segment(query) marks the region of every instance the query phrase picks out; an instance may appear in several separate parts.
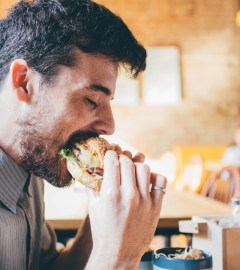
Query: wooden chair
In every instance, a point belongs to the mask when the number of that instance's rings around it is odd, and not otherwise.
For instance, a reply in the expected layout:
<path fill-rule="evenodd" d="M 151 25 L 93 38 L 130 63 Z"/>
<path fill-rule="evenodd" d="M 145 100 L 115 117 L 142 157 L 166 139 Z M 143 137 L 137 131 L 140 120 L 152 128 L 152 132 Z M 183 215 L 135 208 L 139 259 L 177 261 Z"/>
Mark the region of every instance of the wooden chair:
<path fill-rule="evenodd" d="M 227 166 L 212 174 L 203 187 L 201 194 L 208 197 L 212 198 L 225 203 L 230 203 L 232 197 L 239 196 L 240 194 L 240 168 L 232 166 Z"/>
<path fill-rule="evenodd" d="M 201 157 L 204 161 L 204 166 L 208 164 L 210 162 L 219 162 L 222 158 L 224 152 L 226 148 L 226 145 L 177 145 L 173 147 L 173 151 L 176 157 L 177 161 L 176 174 L 176 178 L 178 178 L 182 173 L 184 166 L 189 163 L 189 159 L 193 156 L 196 155 L 200 155 Z"/>

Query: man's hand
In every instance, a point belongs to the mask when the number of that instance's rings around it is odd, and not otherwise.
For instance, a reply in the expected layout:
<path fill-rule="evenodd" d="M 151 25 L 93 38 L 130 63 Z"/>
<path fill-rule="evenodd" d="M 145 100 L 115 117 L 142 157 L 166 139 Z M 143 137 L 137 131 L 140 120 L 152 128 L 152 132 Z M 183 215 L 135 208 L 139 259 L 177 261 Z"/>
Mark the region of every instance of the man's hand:
<path fill-rule="evenodd" d="M 130 151 L 126 150 L 123 151 L 121 147 L 119 145 L 115 144 L 111 144 L 114 148 L 118 155 L 122 155 L 121 154 L 125 155 L 134 162 L 138 162 L 143 163 L 145 160 L 145 156 L 143 153 L 137 152 L 133 157 L 132 154 Z"/>
<path fill-rule="evenodd" d="M 141 257 L 148 247 L 153 237 L 158 221 L 162 204 L 163 194 L 162 190 L 149 190 L 151 185 L 166 188 L 166 179 L 162 176 L 155 174 L 151 174 L 148 165 L 141 163 L 144 159 L 143 155 L 139 153 L 133 159 L 130 152 L 122 152 L 108 151 L 105 156 L 104 165 L 104 180 L 100 192 L 98 193 L 92 190 L 88 190 L 89 196 L 89 214 L 91 225 L 93 244 L 93 249 L 88 263 L 86 269 L 91 269 L 98 262 L 98 269 L 136 269 Z M 100 261 L 104 263 L 102 267 Z"/>

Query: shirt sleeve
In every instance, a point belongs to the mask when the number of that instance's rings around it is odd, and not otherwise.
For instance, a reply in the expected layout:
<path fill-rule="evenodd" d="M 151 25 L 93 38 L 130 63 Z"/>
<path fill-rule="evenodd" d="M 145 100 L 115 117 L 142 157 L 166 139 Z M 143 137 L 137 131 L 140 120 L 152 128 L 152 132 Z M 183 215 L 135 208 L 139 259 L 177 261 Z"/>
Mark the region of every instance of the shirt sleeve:
<path fill-rule="evenodd" d="M 56 259 L 59 254 L 59 253 L 56 247 L 57 247 L 57 240 L 56 235 L 54 231 L 50 225 L 48 223 L 44 222 L 42 228 L 42 241 L 41 250 L 40 261 L 40 265 L 39 269 L 41 270 L 45 270 L 49 269 L 54 260 Z"/>

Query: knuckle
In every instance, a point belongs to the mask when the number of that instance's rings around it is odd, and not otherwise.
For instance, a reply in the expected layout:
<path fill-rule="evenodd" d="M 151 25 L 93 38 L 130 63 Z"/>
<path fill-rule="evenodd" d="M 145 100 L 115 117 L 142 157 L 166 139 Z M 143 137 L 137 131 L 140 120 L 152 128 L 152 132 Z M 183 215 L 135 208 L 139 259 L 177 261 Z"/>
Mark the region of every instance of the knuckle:
<path fill-rule="evenodd" d="M 119 156 L 122 152 L 122 150 L 120 146 L 116 144 L 111 144 L 112 148 L 116 153 L 117 151 L 117 153 Z"/>
<path fill-rule="evenodd" d="M 109 150 L 105 153 L 104 160 L 104 164 L 118 165 L 119 164 L 118 157 L 117 153 L 115 151 Z"/>
<path fill-rule="evenodd" d="M 130 189 L 132 190 L 128 189 L 130 190 L 126 191 L 125 195 L 127 198 L 129 202 L 134 203 L 139 201 L 139 197 L 137 191 L 134 189 Z"/>
<path fill-rule="evenodd" d="M 167 178 L 163 175 L 159 174 L 157 178 L 158 181 L 164 186 L 168 185 L 167 184 Z"/>
<path fill-rule="evenodd" d="M 164 176 L 160 174 L 158 174 L 152 173 L 151 176 L 152 184 L 162 186 L 160 187 L 166 188 L 167 184 L 167 178 Z"/>
<path fill-rule="evenodd" d="M 117 157 L 116 152 L 112 150 L 107 150 L 105 154 L 105 158 L 114 159 Z"/>
<path fill-rule="evenodd" d="M 128 158 L 130 157 L 125 156 L 127 155 L 121 154 L 120 157 L 120 163 L 123 163 L 128 165 L 132 165 L 132 161 Z"/>
<path fill-rule="evenodd" d="M 103 195 L 106 200 L 111 202 L 115 202 L 115 203 L 119 201 L 120 199 L 120 192 L 118 190 L 114 191 L 111 189 L 107 189 Z"/>
<path fill-rule="evenodd" d="M 145 171 L 148 173 L 150 173 L 150 168 L 147 164 L 143 163 L 136 162 L 135 165 L 136 166 L 138 170 Z"/>
<path fill-rule="evenodd" d="M 149 210 L 150 210 L 152 206 L 152 202 L 150 198 L 150 196 L 148 197 L 141 197 L 141 206 L 146 209 Z"/>

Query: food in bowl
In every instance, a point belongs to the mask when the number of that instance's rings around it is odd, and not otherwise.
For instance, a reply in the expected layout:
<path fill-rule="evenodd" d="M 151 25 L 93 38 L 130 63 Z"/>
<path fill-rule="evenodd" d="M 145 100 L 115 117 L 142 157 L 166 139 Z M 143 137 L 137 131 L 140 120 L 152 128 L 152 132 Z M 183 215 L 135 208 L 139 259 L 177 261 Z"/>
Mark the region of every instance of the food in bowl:
<path fill-rule="evenodd" d="M 169 254 L 167 255 L 163 253 L 158 253 L 157 255 L 158 257 L 163 256 L 171 258 L 180 259 L 191 259 L 189 260 L 197 259 L 201 259 L 205 258 L 205 257 L 202 251 L 198 249 L 196 249 L 189 247 L 191 248 L 185 248 L 185 250 L 180 250 L 182 249 L 176 250 L 174 254 Z"/>

